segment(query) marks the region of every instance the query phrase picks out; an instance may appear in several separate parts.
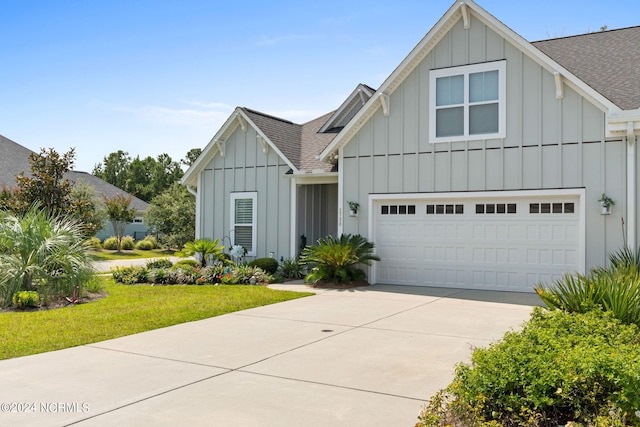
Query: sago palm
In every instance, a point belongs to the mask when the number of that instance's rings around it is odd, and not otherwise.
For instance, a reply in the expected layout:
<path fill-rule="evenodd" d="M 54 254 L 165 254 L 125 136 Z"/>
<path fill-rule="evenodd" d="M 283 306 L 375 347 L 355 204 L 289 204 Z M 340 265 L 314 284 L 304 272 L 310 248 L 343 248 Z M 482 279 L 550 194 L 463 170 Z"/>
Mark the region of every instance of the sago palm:
<path fill-rule="evenodd" d="M 357 264 L 371 265 L 372 260 L 381 260 L 378 256 L 373 253 L 374 244 L 370 242 L 365 238 L 359 235 L 344 234 L 338 239 L 329 236 L 318 240 L 317 245 L 307 247 L 302 251 L 300 262 L 307 265 L 312 266 L 311 272 L 304 279 L 308 282 L 316 282 L 320 280 L 327 280 L 333 282 L 346 282 L 364 278 L 364 272 L 357 268 Z"/>

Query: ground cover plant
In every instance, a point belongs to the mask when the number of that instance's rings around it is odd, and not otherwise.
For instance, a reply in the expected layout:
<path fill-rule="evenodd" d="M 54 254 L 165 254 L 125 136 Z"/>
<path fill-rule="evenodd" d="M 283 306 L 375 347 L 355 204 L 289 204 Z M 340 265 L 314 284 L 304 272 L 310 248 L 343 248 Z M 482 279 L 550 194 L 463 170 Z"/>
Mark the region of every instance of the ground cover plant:
<path fill-rule="evenodd" d="M 230 286 L 128 286 L 115 284 L 111 279 L 103 279 L 107 297 L 90 303 L 73 305 L 60 309 L 29 312 L 0 312 L 0 359 L 5 359 L 61 349 L 105 340 L 173 325 L 207 318 L 245 309 L 312 295 L 308 293 L 275 290 L 264 287 Z"/>
<path fill-rule="evenodd" d="M 150 260 L 145 266 L 115 267 L 111 270 L 113 279 L 118 283 L 129 284 L 143 284 L 147 283 L 165 285 L 181 284 L 188 285 L 225 284 L 258 285 L 272 283 L 275 278 L 258 267 L 245 264 L 233 265 L 218 264 L 202 267 L 193 260 L 183 260 L 173 265 L 167 260 Z"/>

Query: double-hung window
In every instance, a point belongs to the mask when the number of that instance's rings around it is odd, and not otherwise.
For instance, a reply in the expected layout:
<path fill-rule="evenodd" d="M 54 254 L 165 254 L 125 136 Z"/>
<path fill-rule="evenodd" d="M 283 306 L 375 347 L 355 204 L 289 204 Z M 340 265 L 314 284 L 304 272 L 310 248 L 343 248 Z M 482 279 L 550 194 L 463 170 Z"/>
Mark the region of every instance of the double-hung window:
<path fill-rule="evenodd" d="M 231 228 L 232 226 L 231 240 L 233 245 L 242 245 L 247 251 L 247 256 L 256 256 L 256 216 L 257 192 L 243 192 L 241 193 L 231 193 Z"/>
<path fill-rule="evenodd" d="M 434 70 L 430 71 L 430 114 L 429 118 L 430 134 L 431 143 L 455 141 L 500 138 L 504 138 L 506 133 L 505 78 L 505 61 L 493 62 Z"/>

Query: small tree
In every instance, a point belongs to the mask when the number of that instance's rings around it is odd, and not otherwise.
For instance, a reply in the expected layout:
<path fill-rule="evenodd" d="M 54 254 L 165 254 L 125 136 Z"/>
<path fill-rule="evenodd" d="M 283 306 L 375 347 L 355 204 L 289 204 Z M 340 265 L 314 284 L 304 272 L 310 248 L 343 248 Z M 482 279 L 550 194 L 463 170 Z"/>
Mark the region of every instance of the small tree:
<path fill-rule="evenodd" d="M 118 250 L 120 250 L 123 236 L 127 225 L 133 221 L 136 213 L 136 209 L 129 206 L 134 196 L 130 195 L 126 197 L 118 192 L 111 197 L 104 195 L 103 196 L 106 214 L 113 227 L 115 236 L 116 237 Z"/>
<path fill-rule="evenodd" d="M 166 190 L 161 194 L 153 198 L 150 206 L 145 215 L 145 221 L 149 227 L 162 236 L 163 243 L 170 247 L 179 249 L 186 243 L 195 239 L 195 197 L 187 191 L 187 188 L 175 182 L 171 187 Z"/>

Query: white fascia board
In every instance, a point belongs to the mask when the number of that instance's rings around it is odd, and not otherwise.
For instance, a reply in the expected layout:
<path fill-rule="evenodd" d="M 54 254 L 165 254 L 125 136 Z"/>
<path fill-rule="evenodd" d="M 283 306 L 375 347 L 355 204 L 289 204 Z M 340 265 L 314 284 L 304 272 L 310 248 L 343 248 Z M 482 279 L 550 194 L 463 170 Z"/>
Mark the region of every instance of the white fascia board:
<path fill-rule="evenodd" d="M 339 176 L 338 172 L 326 172 L 322 173 L 298 173 L 288 174 L 284 175 L 284 178 L 295 180 L 299 185 L 312 184 L 331 184 L 338 183 Z"/>
<path fill-rule="evenodd" d="M 246 114 L 241 109 L 237 109 L 237 114 L 241 116 L 253 127 L 256 132 L 276 153 L 279 157 L 283 159 L 286 163 L 294 172 L 295 174 L 298 170 L 293 164 L 278 148 Z"/>
<path fill-rule="evenodd" d="M 201 171 L 211 160 L 219 150 L 217 142 L 219 140 L 224 139 L 225 134 L 233 127 L 238 126 L 237 119 L 237 114 L 240 108 L 236 107 L 235 111 L 231 114 L 222 126 L 205 147 L 201 154 L 186 172 L 180 180 L 181 185 L 197 185 L 197 176 Z"/>
<path fill-rule="evenodd" d="M 640 134 L 640 109 L 636 110 L 629 110 L 607 116 L 607 136 L 628 136 L 629 132 L 629 123 L 631 123 L 633 132 L 636 135 Z"/>
<path fill-rule="evenodd" d="M 621 111 L 618 107 L 538 49 L 471 0 L 466 0 L 462 2 L 456 1 L 377 90 L 375 94 L 384 93 L 390 96 L 450 29 L 462 16 L 461 10 L 463 2 L 471 13 L 482 22 L 507 40 L 552 74 L 558 72 L 562 75 L 563 81 L 579 93 L 587 98 L 605 113 L 614 114 Z M 380 106 L 376 96 L 372 96 L 368 101 L 340 133 L 320 154 L 320 159 L 325 160 L 340 147 L 346 145 L 356 133 L 376 111 Z"/>

